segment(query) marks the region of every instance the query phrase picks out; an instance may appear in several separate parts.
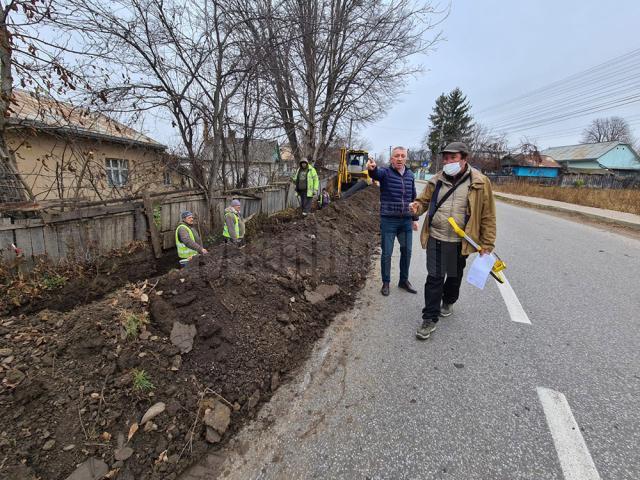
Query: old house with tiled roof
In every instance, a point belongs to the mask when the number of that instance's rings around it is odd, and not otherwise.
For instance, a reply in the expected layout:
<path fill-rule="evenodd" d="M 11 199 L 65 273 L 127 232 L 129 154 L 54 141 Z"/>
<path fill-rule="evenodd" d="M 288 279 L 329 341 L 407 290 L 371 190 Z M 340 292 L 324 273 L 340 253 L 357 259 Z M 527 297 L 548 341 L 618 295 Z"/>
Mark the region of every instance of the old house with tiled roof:
<path fill-rule="evenodd" d="M 6 135 L 8 144 L 14 155 L 18 173 L 37 201 L 61 199 L 95 200 L 116 198 L 139 194 L 144 190 L 154 192 L 173 189 L 175 185 L 180 183 L 180 177 L 166 168 L 164 162 L 165 146 L 145 135 L 103 114 L 16 89 L 13 97 Z"/>

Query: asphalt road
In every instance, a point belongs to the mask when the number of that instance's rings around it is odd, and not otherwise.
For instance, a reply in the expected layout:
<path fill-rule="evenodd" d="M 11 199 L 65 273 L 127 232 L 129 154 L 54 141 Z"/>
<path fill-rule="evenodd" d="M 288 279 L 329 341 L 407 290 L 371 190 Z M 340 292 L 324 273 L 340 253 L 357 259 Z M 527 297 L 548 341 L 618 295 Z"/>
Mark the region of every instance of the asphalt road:
<path fill-rule="evenodd" d="M 431 338 L 424 342 L 414 339 L 424 298 L 393 288 L 389 298 L 379 296 L 378 268 L 359 297 L 357 308 L 336 322 L 298 381 L 281 388 L 257 420 L 230 444 L 222 468 L 203 466 L 189 478 L 213 478 L 218 471 L 224 479 L 567 479 L 640 479 L 640 241 L 534 210 L 498 203 L 498 252 L 508 265 L 507 276 L 530 324 L 514 322 L 503 297 L 492 279 L 482 292 L 465 282 L 453 316 L 442 320 Z M 415 235 L 410 278 L 415 285 L 423 285 L 426 274 L 425 256 Z M 397 281 L 397 258 L 392 273 Z M 550 389 L 555 397 L 543 396 Z"/>

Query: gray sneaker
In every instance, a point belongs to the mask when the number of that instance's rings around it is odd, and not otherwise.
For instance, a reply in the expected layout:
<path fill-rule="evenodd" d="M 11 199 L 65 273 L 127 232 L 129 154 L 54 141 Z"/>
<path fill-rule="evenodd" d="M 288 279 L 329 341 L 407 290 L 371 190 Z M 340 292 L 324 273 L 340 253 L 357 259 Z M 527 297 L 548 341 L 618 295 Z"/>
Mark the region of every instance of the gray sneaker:
<path fill-rule="evenodd" d="M 425 340 L 429 338 L 431 333 L 436 329 L 436 324 L 431 320 L 424 319 L 421 326 L 416 333 L 416 337 L 421 340 Z"/>
<path fill-rule="evenodd" d="M 440 314 L 438 314 L 442 317 L 447 317 L 453 314 L 453 304 L 447 304 L 443 302 L 440 310 Z"/>

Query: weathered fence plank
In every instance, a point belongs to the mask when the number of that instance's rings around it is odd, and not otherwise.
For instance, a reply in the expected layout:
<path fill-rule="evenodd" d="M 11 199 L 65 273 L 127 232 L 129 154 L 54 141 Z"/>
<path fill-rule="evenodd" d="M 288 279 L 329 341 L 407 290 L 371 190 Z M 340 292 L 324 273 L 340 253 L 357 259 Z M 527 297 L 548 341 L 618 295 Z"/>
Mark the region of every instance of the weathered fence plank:
<path fill-rule="evenodd" d="M 14 237 L 14 233 L 11 229 L 7 231 L 0 231 L 0 250 L 3 256 L 3 258 L 6 257 L 8 252 L 12 252 L 11 244 L 13 244 L 15 240 Z"/>
<path fill-rule="evenodd" d="M 161 210 L 160 220 L 160 224 L 159 228 L 161 232 L 168 231 L 171 224 L 171 209 L 169 204 L 163 204 L 159 206 Z"/>
<path fill-rule="evenodd" d="M 38 256 L 45 255 L 46 251 L 44 239 L 44 228 L 42 227 L 28 229 L 31 238 L 32 254 L 34 256 Z"/>
<path fill-rule="evenodd" d="M 155 257 L 160 258 L 162 254 L 162 243 L 160 234 L 155 224 L 153 215 L 154 211 L 151 199 L 149 195 L 145 194 L 143 198 L 145 212 L 147 219 L 149 231 L 151 235 L 152 245 Z"/>
<path fill-rule="evenodd" d="M 46 253 L 50 260 L 58 260 L 60 256 L 58 248 L 58 240 L 56 228 L 46 224 L 43 228 L 43 233 Z"/>
<path fill-rule="evenodd" d="M 30 234 L 29 229 L 25 228 L 23 229 L 15 230 L 15 246 L 22 250 L 25 257 L 29 258 L 33 256 L 33 253 L 31 245 L 31 238 Z"/>
<path fill-rule="evenodd" d="M 62 223 L 58 224 L 55 224 L 55 228 L 57 236 L 59 258 L 67 258 L 69 254 L 69 245 L 67 239 L 69 235 L 69 227 L 67 223 Z"/>

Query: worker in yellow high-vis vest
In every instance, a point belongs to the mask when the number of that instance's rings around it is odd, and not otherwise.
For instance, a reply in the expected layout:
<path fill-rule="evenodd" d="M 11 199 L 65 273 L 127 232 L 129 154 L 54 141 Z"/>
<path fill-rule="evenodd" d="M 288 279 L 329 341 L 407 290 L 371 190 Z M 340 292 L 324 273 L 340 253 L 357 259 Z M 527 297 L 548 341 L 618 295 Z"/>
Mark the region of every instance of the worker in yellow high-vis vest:
<path fill-rule="evenodd" d="M 296 192 L 300 199 L 301 208 L 303 216 L 307 216 L 311 210 L 313 199 L 318 193 L 319 189 L 319 178 L 317 172 L 313 166 L 309 163 L 307 159 L 302 159 L 299 164 L 299 167 L 291 177 L 291 181 L 295 186 Z"/>
<path fill-rule="evenodd" d="M 193 227 L 194 221 L 193 213 L 189 211 L 185 211 L 181 213 L 181 222 L 177 227 L 175 233 L 175 241 L 178 255 L 180 259 L 180 264 L 184 265 L 194 256 L 198 254 L 205 254 L 209 252 L 202 246 L 200 238 L 197 232 Z"/>
<path fill-rule="evenodd" d="M 238 199 L 234 199 L 229 207 L 226 208 L 224 212 L 224 218 L 223 237 L 225 238 L 225 242 L 237 245 L 242 245 L 244 240 L 245 230 L 245 222 L 241 215 L 241 203 Z"/>

